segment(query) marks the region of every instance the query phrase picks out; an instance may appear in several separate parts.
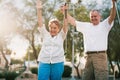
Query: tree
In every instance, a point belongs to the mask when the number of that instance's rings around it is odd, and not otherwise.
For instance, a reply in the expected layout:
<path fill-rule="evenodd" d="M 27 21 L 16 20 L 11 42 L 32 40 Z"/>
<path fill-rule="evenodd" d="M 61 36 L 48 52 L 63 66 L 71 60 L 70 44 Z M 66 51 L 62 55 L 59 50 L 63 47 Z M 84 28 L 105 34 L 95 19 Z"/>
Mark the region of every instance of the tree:
<path fill-rule="evenodd" d="M 23 64 L 23 61 L 22 61 L 18 59 L 11 59 L 11 64 Z"/>
<path fill-rule="evenodd" d="M 11 49 L 10 51 L 7 47 L 7 43 L 9 42 L 7 42 L 5 37 L 1 36 L 3 37 L 0 36 L 0 52 L 5 61 L 5 66 L 4 66 L 8 71 L 9 66 L 9 62 L 6 56 L 6 55 L 10 55 L 11 53 Z"/>
<path fill-rule="evenodd" d="M 120 72 L 120 64 L 119 66 L 120 57 L 119 53 L 120 51 L 119 46 L 120 48 L 120 39 L 119 41 L 120 37 L 120 32 L 119 34 L 120 31 L 119 26 L 120 28 L 120 24 L 118 22 L 117 16 L 116 16 L 113 27 L 110 32 L 108 39 L 108 55 L 109 61 L 111 65 L 113 71 L 114 73 L 114 67 L 112 63 L 112 61 L 114 61 L 118 64 L 117 65 Z M 109 10 L 111 9 L 107 8 L 105 9 L 104 9 L 103 13 L 104 13 L 103 18 L 106 18 L 109 14 L 108 13 L 111 11 Z M 118 11 L 120 11 L 120 7 L 119 4 L 120 6 L 119 2 L 117 5 Z M 107 15 L 105 12 L 108 12 Z"/>
<path fill-rule="evenodd" d="M 24 60 L 28 60 L 28 56 L 30 56 L 30 60 L 35 60 L 35 58 L 33 53 L 33 49 L 30 47 L 29 47 L 26 54 L 24 58 Z M 36 46 L 35 47 L 38 54 L 39 52 L 41 47 L 40 46 L 40 45 Z M 37 54 L 37 56 L 38 56 L 38 55 Z"/>
<path fill-rule="evenodd" d="M 8 49 L 7 45 L 9 44 L 9 40 L 12 38 L 10 37 L 13 32 L 14 32 L 16 28 L 14 27 L 16 26 L 15 22 L 12 22 L 11 19 L 14 18 L 13 14 L 11 13 L 12 14 L 8 14 L 10 10 L 10 8 L 8 8 L 5 4 L 4 6 L 2 2 L 4 1 L 1 0 L 1 2 L 2 8 L 0 5 L 0 13 L 1 11 L 0 15 L 1 19 L 0 20 L 0 52 L 6 62 L 5 63 L 5 68 L 8 69 L 9 67 L 9 62 L 7 58 L 6 59 L 6 55 L 10 55 L 11 54 L 11 50 Z"/>
<path fill-rule="evenodd" d="M 5 49 L 4 45 L 5 46 L 3 41 L 0 41 L 0 51 L 2 55 L 6 62 L 5 64 L 5 68 L 8 69 L 8 61 L 6 57 L 4 51 L 5 51 L 4 47 Z"/>
<path fill-rule="evenodd" d="M 72 45 L 73 35 L 73 31 L 71 30 L 74 30 L 75 31 L 74 34 L 74 45 L 75 43 L 74 47 L 75 51 L 75 56 L 78 52 L 79 53 L 81 57 L 82 56 L 84 55 L 82 53 L 84 49 L 83 46 L 83 35 L 81 33 L 75 32 L 77 31 L 70 25 L 69 24 L 69 29 L 67 35 L 67 37 L 64 43 L 65 54 L 67 61 L 71 61 L 72 59 Z M 69 11 L 68 12 L 78 20 L 83 21 L 89 21 L 89 16 L 88 18 L 89 15 L 87 9 L 82 5 L 78 6 L 75 6 L 75 11 L 73 14 L 73 9 L 69 9 Z M 61 22 L 62 24 L 63 17 L 62 12 L 61 14 L 59 10 L 54 13 L 55 15 Z M 79 67 L 80 63 L 76 64 L 78 65 L 73 64 L 75 68 L 78 75 L 78 78 L 80 78 Z M 76 59 L 75 57 L 75 61 L 76 63 Z"/>

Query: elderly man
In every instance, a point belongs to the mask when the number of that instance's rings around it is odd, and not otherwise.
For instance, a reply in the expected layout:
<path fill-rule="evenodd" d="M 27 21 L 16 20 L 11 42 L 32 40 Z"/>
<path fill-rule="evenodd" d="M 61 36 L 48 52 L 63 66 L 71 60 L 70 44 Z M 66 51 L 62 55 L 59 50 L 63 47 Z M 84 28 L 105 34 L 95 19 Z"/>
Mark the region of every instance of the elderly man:
<path fill-rule="evenodd" d="M 92 22 L 81 22 L 74 19 L 76 18 L 74 18 L 67 13 L 67 17 L 68 23 L 69 23 L 74 26 L 76 27 L 77 31 L 81 32 L 82 34 L 83 32 L 84 44 L 84 48 L 87 55 L 87 61 L 85 67 L 83 76 L 83 80 L 108 80 L 108 74 L 107 57 L 107 53 L 106 55 L 108 40 L 108 36 L 109 32 L 111 29 L 113 25 L 113 21 L 114 21 L 116 15 L 115 2 L 117 0 L 112 0 L 112 4 L 113 6 L 111 10 L 110 15 L 106 19 L 101 22 L 100 23 L 101 17 L 101 16 L 98 10 L 91 10 L 90 13 L 90 21 Z M 65 6 L 61 7 L 61 11 L 64 13 L 66 8 L 68 7 Z"/>

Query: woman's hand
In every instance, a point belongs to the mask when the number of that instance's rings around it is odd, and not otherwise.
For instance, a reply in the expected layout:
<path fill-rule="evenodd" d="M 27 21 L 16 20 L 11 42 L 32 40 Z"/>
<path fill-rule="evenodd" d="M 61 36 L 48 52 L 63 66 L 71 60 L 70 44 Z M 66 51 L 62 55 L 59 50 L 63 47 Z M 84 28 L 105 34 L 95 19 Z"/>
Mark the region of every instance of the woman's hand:
<path fill-rule="evenodd" d="M 38 9 L 42 9 L 42 2 L 39 0 L 37 0 L 36 5 L 37 10 Z"/>

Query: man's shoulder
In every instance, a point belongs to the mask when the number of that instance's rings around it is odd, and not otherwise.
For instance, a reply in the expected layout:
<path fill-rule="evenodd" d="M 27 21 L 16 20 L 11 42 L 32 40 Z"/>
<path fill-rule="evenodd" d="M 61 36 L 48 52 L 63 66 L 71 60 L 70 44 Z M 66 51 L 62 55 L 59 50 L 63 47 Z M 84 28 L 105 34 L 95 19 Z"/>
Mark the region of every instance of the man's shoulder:
<path fill-rule="evenodd" d="M 86 22 L 80 21 L 75 21 L 76 23 L 81 24 L 92 24 L 90 22 Z"/>
<path fill-rule="evenodd" d="M 106 18 L 101 21 L 101 22 L 105 22 L 108 21 L 109 17 Z"/>

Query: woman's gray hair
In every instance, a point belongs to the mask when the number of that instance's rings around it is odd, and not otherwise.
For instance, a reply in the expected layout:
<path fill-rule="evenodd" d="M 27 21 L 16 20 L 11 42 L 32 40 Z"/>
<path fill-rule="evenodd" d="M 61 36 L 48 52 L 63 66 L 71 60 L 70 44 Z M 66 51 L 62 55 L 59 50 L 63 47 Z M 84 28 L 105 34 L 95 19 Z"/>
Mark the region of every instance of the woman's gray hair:
<path fill-rule="evenodd" d="M 56 24 L 60 29 L 60 23 L 58 19 L 54 18 L 55 19 L 51 19 L 48 24 L 48 26 L 51 26 L 52 23 Z"/>

